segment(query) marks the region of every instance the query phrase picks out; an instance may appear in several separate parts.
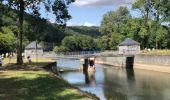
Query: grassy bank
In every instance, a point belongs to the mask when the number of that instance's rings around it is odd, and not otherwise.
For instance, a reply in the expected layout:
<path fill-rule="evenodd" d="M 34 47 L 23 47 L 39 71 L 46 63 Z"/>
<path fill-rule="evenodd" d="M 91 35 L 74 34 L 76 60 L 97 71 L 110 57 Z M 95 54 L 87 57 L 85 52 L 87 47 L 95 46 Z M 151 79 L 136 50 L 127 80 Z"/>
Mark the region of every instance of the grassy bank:
<path fill-rule="evenodd" d="M 153 50 L 155 51 L 151 51 L 143 52 L 142 54 L 157 55 L 170 55 L 170 50 Z"/>
<path fill-rule="evenodd" d="M 47 64 L 49 64 L 48 60 L 43 60 L 41 63 L 39 59 L 39 61 L 38 65 L 34 62 L 30 63 L 26 63 L 21 66 L 16 65 L 11 63 L 12 64 L 8 64 L 7 61 L 5 67 L 1 68 L 0 73 L 0 100 L 86 100 L 93 99 L 93 97 L 87 95 L 82 92 L 79 91 L 71 86 L 66 82 L 50 73 L 40 68 L 41 67 Z"/>
<path fill-rule="evenodd" d="M 35 58 L 30 59 L 32 60 L 32 63 L 38 63 L 36 62 L 40 63 L 49 62 L 53 62 L 53 60 L 45 58 L 39 58 L 37 59 Z M 16 63 L 16 59 L 15 58 L 9 59 L 10 58 L 5 58 L 3 61 L 3 65 L 10 64 L 11 63 L 12 64 Z M 28 60 L 24 58 L 23 57 L 23 62 L 26 63 L 28 63 Z"/>

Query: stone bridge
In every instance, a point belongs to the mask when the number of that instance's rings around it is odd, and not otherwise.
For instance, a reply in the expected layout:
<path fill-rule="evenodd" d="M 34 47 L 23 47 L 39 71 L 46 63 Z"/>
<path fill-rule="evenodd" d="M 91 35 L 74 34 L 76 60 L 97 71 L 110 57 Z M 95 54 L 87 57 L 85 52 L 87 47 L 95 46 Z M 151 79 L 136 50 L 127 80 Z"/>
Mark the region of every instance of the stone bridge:
<path fill-rule="evenodd" d="M 118 51 L 107 51 L 103 52 L 95 51 L 86 51 L 82 52 L 67 52 L 56 54 L 55 60 L 62 59 L 76 60 L 80 60 L 82 64 L 80 68 L 80 69 L 85 70 L 90 70 L 87 68 L 91 68 L 90 71 L 94 71 L 93 66 L 95 63 L 96 62 L 100 61 L 96 59 L 99 59 L 108 58 L 106 59 L 106 63 L 104 63 L 102 64 L 107 64 L 107 63 L 108 62 L 113 65 L 118 66 L 116 65 L 124 66 L 126 68 L 133 68 L 134 59 L 134 55 L 130 54 L 125 54 L 123 55 L 118 53 Z M 111 58 L 113 59 L 107 59 L 110 58 Z M 92 59 L 94 60 L 89 60 Z M 91 65 L 92 67 L 90 67 Z"/>

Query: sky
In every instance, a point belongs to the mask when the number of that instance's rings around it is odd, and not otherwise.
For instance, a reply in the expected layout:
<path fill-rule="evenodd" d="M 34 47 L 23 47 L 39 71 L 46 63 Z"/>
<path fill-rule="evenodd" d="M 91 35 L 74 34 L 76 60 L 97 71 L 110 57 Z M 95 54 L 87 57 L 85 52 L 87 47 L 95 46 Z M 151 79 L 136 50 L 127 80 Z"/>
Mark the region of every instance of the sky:
<path fill-rule="evenodd" d="M 125 6 L 131 9 L 132 4 L 137 0 L 75 0 L 75 2 L 71 4 L 70 4 L 68 9 L 70 14 L 72 17 L 72 19 L 67 22 L 67 26 L 100 26 L 104 13 L 105 14 L 109 11 L 113 11 L 117 10 L 120 6 Z M 45 12 L 45 8 L 41 5 L 39 6 L 44 9 L 39 10 L 42 16 L 42 17 L 47 18 L 50 22 L 54 23 L 55 21 L 55 16 L 53 14 L 47 13 Z M 130 10 L 133 17 L 138 16 L 139 16 L 139 12 L 138 11 L 134 11 Z M 28 13 L 30 12 L 28 11 L 27 11 Z"/>
<path fill-rule="evenodd" d="M 100 26 L 101 20 L 102 22 L 103 15 L 107 13 L 109 11 L 113 11 L 117 10 L 120 6 L 125 6 L 129 8 L 130 9 L 132 5 L 135 1 L 136 0 L 76 0 L 74 3 L 70 4 L 68 9 L 70 14 L 72 17 L 72 19 L 67 22 L 67 26 Z M 51 15 L 48 15 L 49 19 L 51 22 L 55 22 L 55 16 Z M 137 16 L 139 14 L 135 11 L 131 11 L 131 12 L 133 16 Z"/>
<path fill-rule="evenodd" d="M 75 26 L 79 25 L 80 27 L 80 25 L 87 26 L 99 26 L 103 17 L 103 15 L 107 13 L 108 11 L 112 11 L 116 10 L 121 6 L 126 6 L 130 9 L 132 4 L 136 1 L 134 0 L 77 0 L 69 6 L 69 13 L 71 14 L 72 18 L 72 19 L 67 22 L 67 25 L 70 26 Z M 135 16 L 136 12 L 134 10 L 131 14 Z"/>

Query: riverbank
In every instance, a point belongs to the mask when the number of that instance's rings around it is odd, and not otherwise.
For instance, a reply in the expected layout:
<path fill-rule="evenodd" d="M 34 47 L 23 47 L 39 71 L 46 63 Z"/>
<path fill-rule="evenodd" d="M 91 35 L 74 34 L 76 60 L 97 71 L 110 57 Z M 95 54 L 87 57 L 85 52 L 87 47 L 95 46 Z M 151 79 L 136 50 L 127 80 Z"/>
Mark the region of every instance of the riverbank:
<path fill-rule="evenodd" d="M 42 61 L 41 59 L 41 62 L 35 63 L 24 63 L 23 65 L 19 66 L 12 63 L 8 64 L 6 63 L 4 67 L 1 67 L 0 74 L 0 99 L 3 100 L 22 100 L 20 99 L 29 100 L 77 100 L 75 99 L 82 100 L 93 100 L 98 99 L 87 93 L 81 92 L 77 89 L 73 87 L 68 83 L 62 79 L 58 77 L 54 74 L 43 69 L 42 67 L 43 67 L 48 65 L 52 63 L 44 60 Z"/>
<path fill-rule="evenodd" d="M 133 64 L 133 68 L 135 69 L 139 69 L 153 71 L 161 72 L 170 73 L 170 55 L 158 55 L 152 54 L 154 55 L 148 54 L 139 54 L 134 56 L 134 60 L 130 62 Z M 118 68 L 124 68 L 129 64 L 126 56 L 121 56 L 119 57 L 109 57 L 97 58 L 95 62 L 99 64 L 105 64 L 115 66 Z"/>

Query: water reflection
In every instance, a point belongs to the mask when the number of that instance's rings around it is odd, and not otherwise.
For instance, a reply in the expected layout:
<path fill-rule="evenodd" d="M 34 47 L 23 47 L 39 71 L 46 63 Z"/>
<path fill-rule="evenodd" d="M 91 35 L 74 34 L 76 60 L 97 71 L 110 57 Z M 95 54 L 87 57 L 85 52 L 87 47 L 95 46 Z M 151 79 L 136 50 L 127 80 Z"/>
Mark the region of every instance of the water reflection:
<path fill-rule="evenodd" d="M 127 100 L 128 98 L 128 97 L 132 91 L 132 89 L 135 84 L 135 77 L 134 70 L 127 69 L 117 70 L 114 69 L 110 70 L 106 69 L 104 70 L 105 76 L 104 86 L 103 90 L 104 88 L 104 93 L 107 100 Z"/>
<path fill-rule="evenodd" d="M 130 88 L 132 88 L 135 84 L 135 78 L 134 69 L 126 69 L 126 71 L 127 81 Z"/>
<path fill-rule="evenodd" d="M 96 84 L 95 75 L 95 71 L 90 71 L 92 72 L 85 71 L 87 72 L 83 72 L 85 77 L 85 81 L 87 85 L 88 84 L 92 86 L 95 86 Z"/>
<path fill-rule="evenodd" d="M 170 100 L 170 74 L 156 72 L 140 70 L 119 70 L 115 68 L 103 68 L 106 66 L 96 65 L 96 72 L 91 73 L 91 72 L 86 73 L 78 72 L 72 72 L 64 73 L 62 74 L 63 78 L 67 80 L 72 84 L 76 86 L 85 91 L 87 91 L 95 94 L 100 97 L 101 100 Z"/>

